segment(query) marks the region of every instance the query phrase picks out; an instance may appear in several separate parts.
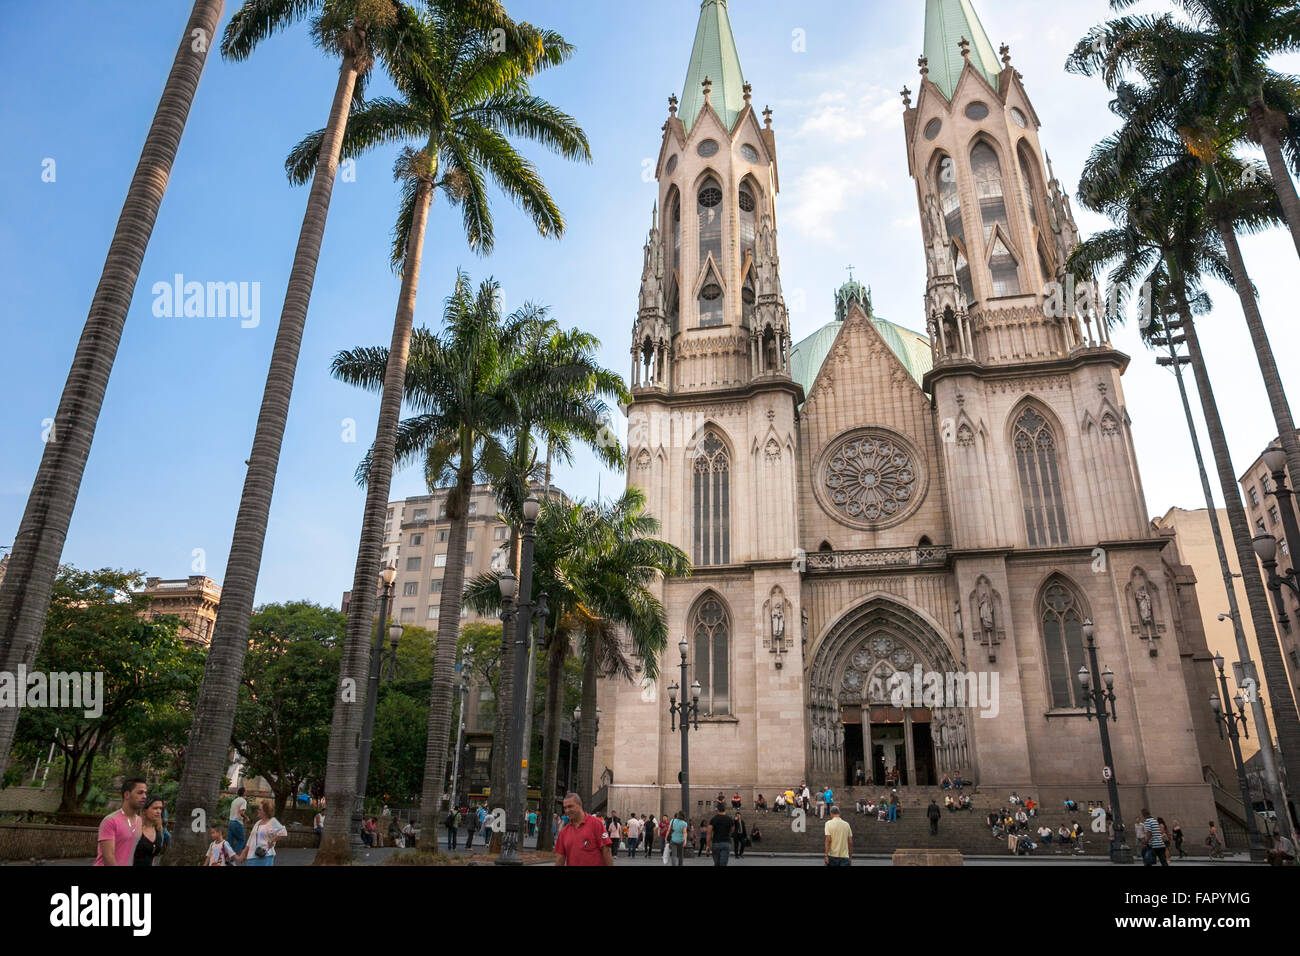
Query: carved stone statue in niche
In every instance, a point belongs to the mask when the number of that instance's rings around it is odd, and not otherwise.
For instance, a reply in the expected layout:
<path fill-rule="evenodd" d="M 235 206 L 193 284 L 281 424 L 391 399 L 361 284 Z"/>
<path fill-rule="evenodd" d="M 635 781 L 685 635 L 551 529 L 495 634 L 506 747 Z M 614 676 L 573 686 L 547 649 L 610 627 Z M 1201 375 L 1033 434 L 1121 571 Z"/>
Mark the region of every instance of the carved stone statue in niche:
<path fill-rule="evenodd" d="M 785 627 L 785 614 L 784 603 L 781 602 L 774 605 L 771 614 L 771 635 L 774 640 L 779 640 L 783 638 Z"/>
<path fill-rule="evenodd" d="M 1145 586 L 1139 586 L 1136 591 L 1136 600 L 1140 622 L 1146 626 L 1151 626 L 1154 622 L 1152 607 L 1150 596 Z"/>
<path fill-rule="evenodd" d="M 802 646 L 805 651 L 808 639 L 809 621 L 807 610 L 801 610 L 801 636 Z"/>
<path fill-rule="evenodd" d="M 992 586 L 987 576 L 980 575 L 970 596 L 971 608 L 974 614 L 975 624 L 972 628 L 974 638 L 980 643 L 991 649 L 1002 642 L 1005 636 L 1001 612 L 1001 596 Z"/>

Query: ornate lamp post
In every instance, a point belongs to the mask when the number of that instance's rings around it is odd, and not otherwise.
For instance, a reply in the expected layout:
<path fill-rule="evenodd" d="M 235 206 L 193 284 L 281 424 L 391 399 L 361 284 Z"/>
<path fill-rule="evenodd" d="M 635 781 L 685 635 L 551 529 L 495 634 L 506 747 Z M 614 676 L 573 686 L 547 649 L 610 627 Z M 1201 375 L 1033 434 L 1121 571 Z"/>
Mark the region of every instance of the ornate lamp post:
<path fill-rule="evenodd" d="M 574 792 L 574 771 L 577 747 L 577 729 L 580 725 L 581 713 L 581 706 L 574 708 L 572 717 L 568 769 L 566 792 Z"/>
<path fill-rule="evenodd" d="M 378 692 L 382 662 L 386 656 L 383 647 L 385 632 L 389 633 L 394 661 L 397 644 L 403 628 L 395 622 L 386 628 L 391 594 L 397 574 L 396 565 L 390 564 L 381 571 L 381 597 L 378 621 L 369 663 L 368 686 L 357 768 L 356 795 L 352 810 L 351 842 L 354 847 L 361 844 L 361 834 Z"/>
<path fill-rule="evenodd" d="M 1087 719 L 1091 721 L 1095 713 L 1098 719 L 1105 768 L 1103 774 L 1106 780 L 1113 817 L 1115 835 L 1110 848 L 1110 858 L 1113 863 L 1128 864 L 1133 862 L 1132 852 L 1126 842 L 1107 720 L 1117 720 L 1116 697 L 1113 692 L 1114 674 L 1109 667 L 1100 673 L 1094 636 L 1094 626 L 1091 620 L 1084 620 L 1082 631 L 1087 643 L 1090 667 L 1081 667 L 1077 677 L 1085 694 Z"/>
<path fill-rule="evenodd" d="M 669 686 L 671 730 L 677 731 L 676 722 L 679 715 L 681 719 L 681 766 L 680 779 L 682 795 L 682 810 L 687 820 L 691 820 L 689 781 L 689 746 L 688 733 L 691 722 L 698 731 L 699 700 L 701 685 L 698 680 L 691 685 L 691 700 L 687 701 L 684 690 L 687 678 L 688 643 L 684 635 L 678 643 L 681 659 L 681 686 L 675 682 Z M 679 705 L 677 698 L 679 690 L 683 690 L 683 699 Z"/>
<path fill-rule="evenodd" d="M 1290 633 L 1290 622 L 1281 593 L 1283 585 L 1289 588 L 1298 601 L 1300 601 L 1300 584 L 1297 580 L 1295 568 L 1288 568 L 1284 574 L 1279 575 L 1277 569 L 1277 540 L 1273 535 L 1265 533 L 1252 538 L 1252 545 L 1263 567 L 1267 586 L 1274 594 L 1277 617 L 1285 632 Z"/>
<path fill-rule="evenodd" d="M 525 793 L 523 783 L 526 760 L 524 752 L 525 708 L 525 687 L 529 639 L 531 634 L 534 611 L 532 588 L 535 525 L 540 509 L 539 500 L 530 496 L 523 504 L 522 546 L 518 587 L 518 620 L 505 621 L 506 588 L 514 591 L 514 577 L 502 574 L 503 620 L 503 640 L 514 640 L 513 677 L 517 697 L 511 713 L 507 765 L 507 810 L 506 828 L 496 865 L 522 865 L 518 853 L 524 813 Z"/>
<path fill-rule="evenodd" d="M 1240 736 L 1244 735 L 1249 740 L 1248 721 L 1245 711 L 1245 698 L 1240 689 L 1231 701 L 1236 707 L 1236 713 L 1229 707 L 1225 708 L 1222 702 L 1228 701 L 1228 689 L 1224 667 L 1224 657 L 1216 653 L 1213 661 L 1218 673 L 1222 696 L 1212 692 L 1209 700 L 1221 740 L 1224 739 L 1224 729 L 1226 725 L 1234 764 L 1242 797 L 1244 814 L 1248 816 L 1247 827 L 1251 859 L 1257 861 L 1265 860 L 1266 854 L 1258 830 L 1258 822 L 1252 804 L 1239 742 Z"/>

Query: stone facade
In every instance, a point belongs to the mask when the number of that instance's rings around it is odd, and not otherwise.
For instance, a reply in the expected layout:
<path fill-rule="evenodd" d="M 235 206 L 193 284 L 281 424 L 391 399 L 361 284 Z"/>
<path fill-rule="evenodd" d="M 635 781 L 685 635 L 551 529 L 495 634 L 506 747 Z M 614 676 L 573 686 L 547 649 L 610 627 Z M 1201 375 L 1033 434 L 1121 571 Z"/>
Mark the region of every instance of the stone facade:
<path fill-rule="evenodd" d="M 660 588 L 671 634 L 689 639 L 687 681 L 702 684 L 700 729 L 690 734 L 693 801 L 739 790 L 746 801 L 798 784 L 926 784 L 957 771 L 987 787 L 1033 793 L 1043 801 L 1106 797 L 1098 727 L 1086 717 L 1076 673 L 1086 660 L 1081 625 L 1093 621 L 1099 661 L 1113 670 L 1119 720 L 1110 723 L 1116 779 L 1130 820 L 1144 803 L 1184 822 L 1192 839 L 1216 811 L 1203 774 L 1216 750 L 1186 679 L 1207 659 L 1191 575 L 1164 559 L 1168 540 L 1150 528 L 1120 376 L 1129 360 L 1111 346 L 1086 282 L 1075 283 L 1063 270 L 1078 237 L 1065 189 L 1040 159 L 1039 120 L 1005 49 L 1000 67 L 977 20 L 952 37 L 952 3 L 930 0 L 919 94 L 905 92 L 903 128 L 925 239 L 927 356 L 919 361 L 913 334 L 875 316 L 868 291 L 853 281 L 838 292 L 836 323 L 793 347 L 781 288 L 775 208 L 779 179 L 771 110 L 756 115 L 738 69 L 724 0 L 704 0 L 680 118 L 671 99 L 656 170 L 659 184 L 633 332 L 628 484 L 643 488 L 667 538 L 693 556 L 694 573 Z M 679 736 L 670 729 L 666 688 L 681 677 L 675 638 L 660 663 L 659 683 L 603 681 L 598 695 L 603 713 L 594 769 L 614 813 L 662 811 L 678 807 Z M 901 678 L 916 671 L 973 680 L 979 696 L 900 699 Z M 929 61 L 944 57 L 942 85 L 929 77 Z"/>
<path fill-rule="evenodd" d="M 166 580 L 156 577 L 146 578 L 144 593 L 150 600 L 148 615 L 150 619 L 169 615 L 179 617 L 182 622 L 179 634 L 185 641 L 207 648 L 210 644 L 220 602 L 221 588 L 214 580 L 201 575 L 193 575 L 185 579 Z"/>

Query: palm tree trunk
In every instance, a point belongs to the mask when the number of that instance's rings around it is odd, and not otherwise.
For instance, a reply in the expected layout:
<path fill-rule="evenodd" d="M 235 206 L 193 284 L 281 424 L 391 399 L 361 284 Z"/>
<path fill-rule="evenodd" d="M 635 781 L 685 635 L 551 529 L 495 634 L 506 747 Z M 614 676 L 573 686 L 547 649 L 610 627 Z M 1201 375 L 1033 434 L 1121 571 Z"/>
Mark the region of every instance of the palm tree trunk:
<path fill-rule="evenodd" d="M 1279 774 L 1285 778 L 1287 766 L 1300 767 L 1300 719 L 1297 714 L 1279 640 L 1272 624 L 1272 613 L 1251 541 L 1251 536 L 1224 431 L 1190 308 L 1180 287 L 1175 293 L 1205 419 L 1231 531 L 1258 645 L 1263 680 L 1267 689 L 1281 756 Z M 1278 808 L 1280 820 L 1285 814 L 1285 808 Z"/>
<path fill-rule="evenodd" d="M 378 423 L 366 485 L 367 491 L 339 679 L 339 688 L 334 707 L 326 769 L 327 804 L 337 809 L 328 816 L 315 864 L 345 863 L 350 856 L 349 835 L 351 816 L 357 797 L 357 762 L 368 689 L 368 669 L 384 532 L 417 295 L 425 233 L 432 196 L 432 182 L 421 176 L 408 237 L 402 284 L 385 373 Z"/>
<path fill-rule="evenodd" d="M 355 58 L 347 57 L 341 63 L 334 97 L 313 178 L 279 322 L 231 544 L 221 598 L 189 740 L 177 803 L 179 819 L 190 819 L 195 808 L 216 807 L 222 775 L 227 766 L 235 702 L 249 638 L 250 623 L 276 475 L 303 334 L 350 107 L 358 73 Z M 176 831 L 176 846 L 165 862 L 171 865 L 189 865 L 202 856 L 208 836 L 183 826 Z"/>
<path fill-rule="evenodd" d="M 590 807 L 594 789 L 594 749 L 596 741 L 596 718 L 598 674 L 598 650 L 595 646 L 598 636 L 588 638 L 584 656 L 578 763 L 578 793 L 586 806 Z"/>
<path fill-rule="evenodd" d="M 1295 426 L 1268 336 L 1263 323 L 1254 286 L 1248 274 L 1237 238 L 1231 223 L 1220 221 L 1218 227 L 1224 244 L 1246 320 L 1278 431 L 1280 443 L 1286 453 L 1289 475 L 1300 476 L 1300 441 L 1297 441 Z M 1300 547 L 1300 542 L 1288 542 L 1291 548 Z"/>
<path fill-rule="evenodd" d="M 14 542 L 0 592 L 0 667 L 12 673 L 21 665 L 31 667 L 38 652 L 60 558 L 143 258 L 153 230 L 192 103 L 224 8 L 224 0 L 196 0 L 173 62 L 122 209 Z M 0 774 L 3 778 L 19 714 L 18 708 L 1 708 L 0 713 Z"/>
<path fill-rule="evenodd" d="M 468 504 L 473 485 L 473 446 L 466 440 L 460 450 L 460 467 L 455 492 L 459 501 L 454 509 L 449 497 L 448 508 L 450 530 L 442 596 L 439 609 L 438 630 L 432 679 L 425 768 L 422 791 L 420 821 L 422 849 L 436 849 L 440 822 L 441 801 L 446 773 L 455 679 L 454 671 L 460 628 L 460 614 L 464 584 L 464 570 L 468 523 Z"/>
<path fill-rule="evenodd" d="M 514 643 L 512 637 L 503 632 L 499 656 L 500 663 L 494 716 L 491 761 L 489 777 L 490 795 L 494 805 L 504 806 L 507 791 L 508 737 L 513 699 L 513 677 Z M 509 546 L 509 568 L 518 580 L 520 570 L 521 540 L 517 529 L 511 527 Z M 488 852 L 495 853 L 500 851 L 501 834 L 493 830 Z"/>
<path fill-rule="evenodd" d="M 1251 116 L 1257 136 L 1263 148 L 1277 195 L 1280 201 L 1298 253 L 1300 253 L 1300 200 L 1283 153 L 1274 114 L 1262 101 L 1258 101 L 1251 107 Z"/>
<path fill-rule="evenodd" d="M 555 796 L 558 780 L 559 740 L 564 698 L 564 666 L 568 648 L 568 638 L 559 628 L 553 635 L 547 658 L 547 682 L 544 708 L 544 732 L 537 845 L 536 849 L 540 852 L 552 850 L 554 835 L 551 830 Z"/>

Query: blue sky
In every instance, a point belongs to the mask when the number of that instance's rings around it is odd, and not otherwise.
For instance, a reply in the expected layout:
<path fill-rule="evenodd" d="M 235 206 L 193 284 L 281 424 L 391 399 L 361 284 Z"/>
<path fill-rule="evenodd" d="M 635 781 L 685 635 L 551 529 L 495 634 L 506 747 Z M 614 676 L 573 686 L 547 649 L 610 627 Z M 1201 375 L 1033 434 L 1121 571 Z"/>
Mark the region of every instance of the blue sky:
<path fill-rule="evenodd" d="M 193 574 L 199 548 L 204 572 L 220 582 L 306 190 L 288 186 L 281 164 L 292 145 L 325 122 L 338 66 L 313 47 L 304 25 L 265 44 L 248 62 L 209 60 L 141 273 L 63 558 L 82 567 L 122 566 L 169 578 Z M 0 155 L 0 268 L 7 299 L 0 367 L 6 405 L 0 423 L 0 544 L 11 543 L 41 452 L 42 422 L 53 414 L 132 172 L 191 4 L 185 0 L 67 0 L 57 5 L 19 5 L 6 12 L 11 89 L 0 105 L 8 146 Z M 783 279 L 797 339 L 831 318 L 831 296 L 851 266 L 873 289 L 877 312 L 901 324 L 923 329 L 924 255 L 903 143 L 899 89 L 917 85 L 924 3 L 736 0 L 729 5 L 742 64 L 757 106 L 772 105 L 783 189 L 777 205 Z M 531 300 L 549 305 L 560 322 L 599 334 L 605 364 L 626 374 L 644 239 L 656 188 L 643 172 L 657 154 L 669 93 L 680 95 L 699 7 L 695 0 L 639 4 L 509 0 L 512 15 L 559 30 L 578 47 L 573 62 L 538 79 L 536 90 L 578 118 L 591 139 L 594 163 L 574 166 L 526 144 L 569 220 L 563 241 L 540 239 L 508 201 L 497 204 L 498 251 L 484 260 L 467 251 L 456 214 L 435 203 L 429 230 L 416 323 L 436 327 L 457 267 L 502 281 L 509 309 Z M 338 349 L 387 342 L 399 283 L 386 263 L 397 195 L 390 149 L 358 160 L 355 181 L 337 184 L 302 351 L 259 584 L 258 602 L 306 598 L 334 605 L 351 581 L 363 499 L 351 475 L 374 430 L 378 399 L 331 380 L 327 364 Z M 1045 127 L 1041 133 L 1061 180 L 1073 190 L 1088 149 L 1113 126 L 1100 83 L 1064 74 L 1063 61 L 1076 39 L 1107 14 L 1105 0 L 1045 5 L 1034 0 L 976 0 L 993 44 L 1007 42 Z M 1204 505 L 1175 389 L 1129 329 L 1113 338 L 1134 360 L 1124 381 L 1150 513 Z M 1239 472 L 1274 435 L 1264 393 L 1235 298 L 1221 287 L 1202 333 Z M 1289 358 L 1300 348 L 1300 326 L 1288 322 L 1297 260 L 1287 235 L 1279 231 L 1243 243 L 1286 382 L 1296 391 Z M 253 329 L 235 320 L 154 317 L 152 286 L 178 273 L 188 280 L 261 283 L 261 322 Z M 624 479 L 584 458 L 556 478 L 571 494 L 618 491 Z M 418 469 L 396 475 L 392 498 L 424 492 Z M 356 421 L 356 443 L 343 441 L 346 419 Z M 1080 211 L 1085 234 L 1105 224 Z M 55 160 L 55 182 L 41 180 L 46 159 Z"/>

